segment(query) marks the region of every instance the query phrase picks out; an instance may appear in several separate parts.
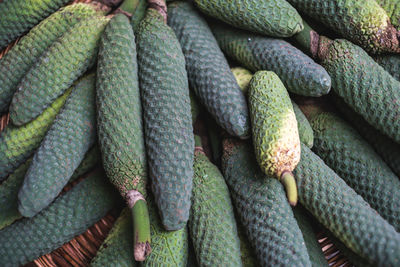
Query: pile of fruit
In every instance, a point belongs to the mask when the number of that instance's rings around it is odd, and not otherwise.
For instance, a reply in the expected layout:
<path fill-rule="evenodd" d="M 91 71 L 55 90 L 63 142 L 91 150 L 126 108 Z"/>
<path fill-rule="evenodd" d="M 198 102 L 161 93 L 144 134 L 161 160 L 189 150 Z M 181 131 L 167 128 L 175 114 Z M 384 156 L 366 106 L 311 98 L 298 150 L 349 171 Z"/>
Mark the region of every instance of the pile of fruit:
<path fill-rule="evenodd" d="M 10 122 L 0 133 L 0 266 L 20 266 L 54 250 L 83 232 L 113 209 L 122 210 L 112 229 L 92 261 L 91 266 L 292 266 L 328 266 L 314 232 L 315 224 L 328 233 L 329 237 L 354 266 L 400 266 L 400 6 L 397 0 L 200 0 L 189 1 L 139 0 L 99 0 L 88 3 L 71 3 L 67 0 L 2 0 L 0 4 L 0 50 L 7 48 L 0 60 L 0 114 L 8 114 Z"/>

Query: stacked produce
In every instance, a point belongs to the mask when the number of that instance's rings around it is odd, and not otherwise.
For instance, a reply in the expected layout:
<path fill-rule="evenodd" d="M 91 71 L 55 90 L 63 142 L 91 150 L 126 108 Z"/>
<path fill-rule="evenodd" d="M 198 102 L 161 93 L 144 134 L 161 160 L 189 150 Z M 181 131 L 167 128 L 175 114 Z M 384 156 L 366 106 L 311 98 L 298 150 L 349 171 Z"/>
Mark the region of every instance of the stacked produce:
<path fill-rule="evenodd" d="M 394 0 L 191 0 L 94 0 L 89 3 L 70 3 L 64 0 L 0 0 L 0 49 L 7 47 L 0 55 L 0 153 L 0 266 L 21 266 L 53 251 L 81 234 L 107 214 L 120 214 L 94 258 L 85 261 L 92 266 L 330 266 L 333 258 L 326 258 L 315 232 L 320 228 L 347 259 L 346 263 L 358 266 L 400 266 L 400 5 Z"/>

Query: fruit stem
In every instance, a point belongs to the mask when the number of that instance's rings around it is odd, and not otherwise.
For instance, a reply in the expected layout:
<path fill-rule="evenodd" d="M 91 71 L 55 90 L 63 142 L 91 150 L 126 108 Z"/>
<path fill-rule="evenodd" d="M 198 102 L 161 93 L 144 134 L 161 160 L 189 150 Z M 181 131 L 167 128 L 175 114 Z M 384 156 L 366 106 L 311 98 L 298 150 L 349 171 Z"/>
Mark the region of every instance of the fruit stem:
<path fill-rule="evenodd" d="M 314 58 L 318 57 L 317 56 L 319 41 L 319 34 L 311 28 L 311 27 L 307 22 L 303 20 L 304 29 L 300 32 L 294 35 L 293 38 L 301 48 L 309 53 Z"/>
<path fill-rule="evenodd" d="M 298 195 L 296 181 L 292 172 L 286 171 L 282 173 L 280 181 L 283 185 L 285 189 L 287 197 L 288 200 L 291 206 L 296 206 L 298 199 Z"/>

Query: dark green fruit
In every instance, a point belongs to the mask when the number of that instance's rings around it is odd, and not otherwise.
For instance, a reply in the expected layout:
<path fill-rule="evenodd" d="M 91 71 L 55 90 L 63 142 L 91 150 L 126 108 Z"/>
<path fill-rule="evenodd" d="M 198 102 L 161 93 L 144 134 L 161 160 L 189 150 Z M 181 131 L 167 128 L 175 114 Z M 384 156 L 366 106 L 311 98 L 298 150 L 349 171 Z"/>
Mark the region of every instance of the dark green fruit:
<path fill-rule="evenodd" d="M 246 231 L 244 227 L 241 225 L 240 218 L 236 217 L 237 220 L 238 234 L 240 241 L 240 246 L 241 258 L 243 266 L 244 267 L 256 267 L 258 266 L 257 261 L 255 254 L 255 252 L 252 248 L 248 238 L 246 235 Z"/>
<path fill-rule="evenodd" d="M 380 67 L 381 66 L 388 72 L 396 79 L 400 82 L 400 55 L 392 54 L 388 54 L 390 55 L 378 55 L 374 57 L 375 61 L 379 63 Z"/>
<path fill-rule="evenodd" d="M 298 106 L 294 101 L 291 101 L 296 118 L 300 140 L 300 141 L 306 145 L 311 149 L 313 146 L 313 141 L 314 137 L 313 135 L 313 131 L 308 120 L 307 119 L 304 114 Z"/>

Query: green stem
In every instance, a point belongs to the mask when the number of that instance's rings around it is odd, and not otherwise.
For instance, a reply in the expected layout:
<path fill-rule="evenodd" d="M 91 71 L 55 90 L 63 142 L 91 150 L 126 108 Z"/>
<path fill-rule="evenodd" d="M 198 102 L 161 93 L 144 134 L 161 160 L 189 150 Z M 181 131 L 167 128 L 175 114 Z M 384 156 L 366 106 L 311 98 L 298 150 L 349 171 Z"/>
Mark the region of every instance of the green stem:
<path fill-rule="evenodd" d="M 132 15 L 135 11 L 139 3 L 139 0 L 124 0 L 119 9 Z"/>
<path fill-rule="evenodd" d="M 288 171 L 286 171 L 281 175 L 281 179 L 280 180 L 284 187 L 286 192 L 287 198 L 291 206 L 296 206 L 298 199 L 298 195 L 296 181 L 292 173 Z"/>
<path fill-rule="evenodd" d="M 319 36 L 317 32 L 313 30 L 309 24 L 305 21 L 303 20 L 304 29 L 300 32 L 296 34 L 292 37 L 301 48 L 301 49 L 307 53 L 311 54 L 311 55 L 314 59 L 317 57 L 319 42 Z"/>

